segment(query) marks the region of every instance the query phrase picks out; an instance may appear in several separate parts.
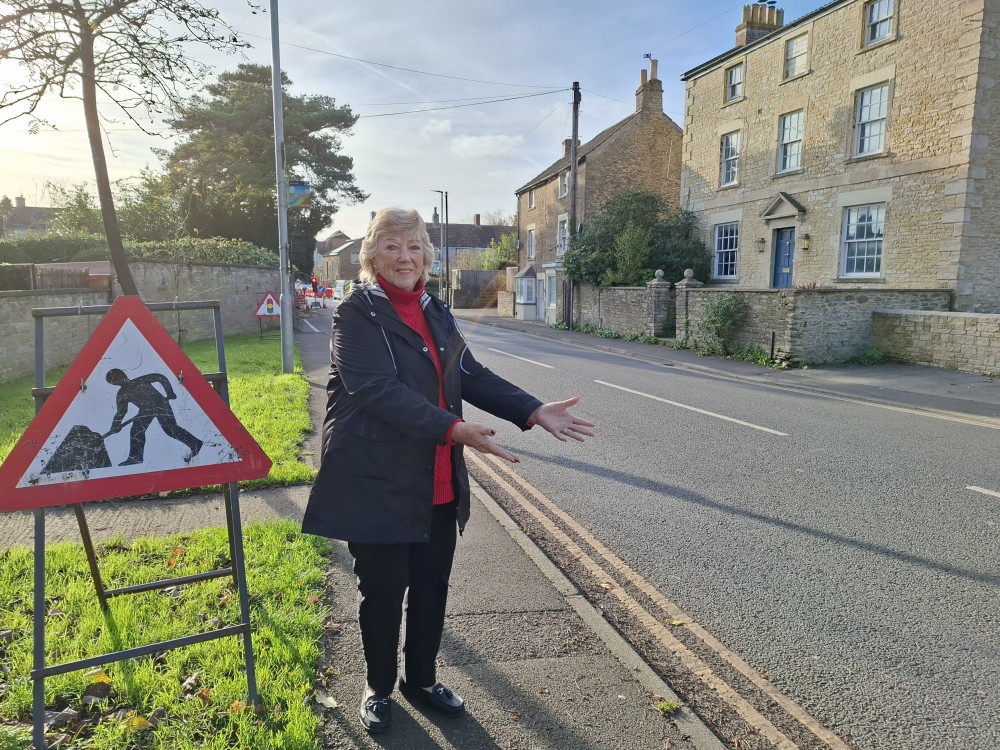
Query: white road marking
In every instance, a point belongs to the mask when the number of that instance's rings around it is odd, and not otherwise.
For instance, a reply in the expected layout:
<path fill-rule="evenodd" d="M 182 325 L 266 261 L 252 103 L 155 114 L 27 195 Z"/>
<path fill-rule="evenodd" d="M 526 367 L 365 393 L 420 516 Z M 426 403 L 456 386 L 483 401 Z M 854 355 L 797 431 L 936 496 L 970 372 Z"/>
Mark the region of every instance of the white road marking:
<path fill-rule="evenodd" d="M 550 369 L 555 369 L 553 366 L 515 355 L 496 349 L 490 348 L 486 348 L 490 351 L 510 357 L 532 364 Z"/>
<path fill-rule="evenodd" d="M 723 415 L 655 396 L 639 391 L 600 380 L 594 380 L 593 382 L 661 402 L 684 409 L 745 426 L 761 431 L 780 436 L 787 436 L 789 434 L 747 422 Z"/>
<path fill-rule="evenodd" d="M 319 333 L 320 331 L 316 328 L 310 323 L 306 320 L 303 319 L 299 321 L 302 324 L 309 327 L 313 332 Z"/>
<path fill-rule="evenodd" d="M 975 486 L 967 486 L 966 489 L 984 494 L 995 497 L 1000 498 L 1000 492 L 990 490 Z"/>

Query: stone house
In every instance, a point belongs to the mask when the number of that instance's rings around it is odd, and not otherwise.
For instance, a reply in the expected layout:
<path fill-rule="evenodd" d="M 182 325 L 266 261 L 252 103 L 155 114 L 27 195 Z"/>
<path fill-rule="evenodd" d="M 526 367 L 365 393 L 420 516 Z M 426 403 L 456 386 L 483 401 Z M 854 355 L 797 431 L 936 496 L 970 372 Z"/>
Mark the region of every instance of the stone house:
<path fill-rule="evenodd" d="M 346 241 L 337 243 L 334 248 L 323 253 L 323 263 L 321 271 L 321 280 L 326 286 L 331 288 L 337 280 L 353 281 L 357 279 L 360 269 L 359 253 L 363 238 L 353 239 L 347 239 L 345 234 Z"/>
<path fill-rule="evenodd" d="M 58 213 L 60 209 L 47 207 L 34 207 L 26 205 L 26 199 L 22 196 L 15 196 L 11 213 L 7 220 L 0 223 L 0 237 L 10 239 L 21 238 L 29 236 L 40 236 L 46 233 L 48 226 Z"/>
<path fill-rule="evenodd" d="M 1000 120 L 993 115 L 994 84 L 1000 77 L 1000 49 L 993 31 L 1000 22 L 1000 0 L 834 0 L 786 25 L 782 10 L 761 4 L 744 6 L 734 48 L 683 74 L 686 85 L 681 205 L 699 215 L 707 245 L 714 251 L 714 285 L 744 290 L 802 289 L 890 291 L 950 290 L 952 310 L 985 313 L 1000 312 L 1000 150 L 996 148 Z"/>
<path fill-rule="evenodd" d="M 607 200 L 626 188 L 642 188 L 663 196 L 671 206 L 677 206 L 680 197 L 682 131 L 664 112 L 662 83 L 657 77 L 657 61 L 651 60 L 650 71 L 642 70 L 636 97 L 636 111 L 577 148 L 577 187 L 576 218 L 578 225 L 585 222 L 588 215 L 598 213 Z M 516 279 L 515 316 L 524 320 L 544 320 L 549 323 L 565 320 L 567 309 L 562 258 L 568 246 L 570 234 L 570 161 L 571 139 L 565 139 L 561 158 L 515 191 L 517 203 L 519 253 Z"/>

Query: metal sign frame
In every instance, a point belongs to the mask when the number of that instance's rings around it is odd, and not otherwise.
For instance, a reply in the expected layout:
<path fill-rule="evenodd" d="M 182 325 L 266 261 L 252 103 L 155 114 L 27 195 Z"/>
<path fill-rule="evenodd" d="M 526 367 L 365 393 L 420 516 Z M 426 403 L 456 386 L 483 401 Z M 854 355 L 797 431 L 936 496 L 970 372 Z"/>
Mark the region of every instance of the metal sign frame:
<path fill-rule="evenodd" d="M 240 610 L 240 624 L 52 666 L 45 665 L 45 506 L 34 508 L 34 572 L 33 629 L 34 641 L 33 668 L 29 675 L 33 682 L 33 746 L 38 750 L 45 748 L 44 678 L 50 676 L 125 660 L 219 638 L 242 635 L 250 705 L 257 706 L 258 700 L 243 547 L 238 485 L 234 482 L 223 484 L 230 552 L 230 567 L 218 570 L 116 589 L 105 589 L 81 502 L 73 505 L 100 605 L 108 614 L 108 601 L 111 597 L 159 589 L 227 576 L 232 576 L 237 586 Z M 45 318 L 81 315 L 103 315 L 111 309 L 111 305 L 81 306 L 76 307 L 32 309 L 35 320 L 35 386 L 32 391 L 37 413 L 46 399 L 56 388 L 45 386 L 44 323 Z M 204 376 L 228 407 L 229 399 L 220 301 L 153 303 L 145 306 L 152 312 L 212 309 L 219 371 Z"/>

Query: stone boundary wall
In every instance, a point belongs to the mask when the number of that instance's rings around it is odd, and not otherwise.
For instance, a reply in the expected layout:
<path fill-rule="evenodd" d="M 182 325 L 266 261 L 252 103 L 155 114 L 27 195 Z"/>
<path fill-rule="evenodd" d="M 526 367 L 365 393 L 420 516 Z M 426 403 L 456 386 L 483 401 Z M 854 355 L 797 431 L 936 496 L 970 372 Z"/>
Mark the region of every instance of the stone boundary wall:
<path fill-rule="evenodd" d="M 220 300 L 224 333 L 257 332 L 262 324 L 254 316 L 264 293 L 270 290 L 279 295 L 279 270 L 269 268 L 188 263 L 177 264 L 158 261 L 135 261 L 129 264 L 144 302 L 201 301 Z M 0 383 L 34 373 L 35 321 L 30 312 L 34 308 L 103 305 L 112 301 L 107 290 L 68 289 L 64 290 L 18 291 L 0 292 L 0 339 L 3 343 L 3 356 L 0 360 Z M 46 319 L 44 332 L 46 367 L 68 364 L 74 359 L 100 320 L 100 315 Z M 191 341 L 215 336 L 212 310 L 160 313 L 155 315 L 177 341 Z M 277 318 L 260 319 L 265 330 L 277 329 L 279 325 Z M 121 296 L 121 289 L 115 284 L 115 294 Z"/>
<path fill-rule="evenodd" d="M 862 354 L 872 343 L 872 313 L 877 309 L 948 311 L 951 301 L 951 290 L 877 290 L 796 289 L 748 291 L 714 287 L 677 290 L 678 338 L 699 339 L 698 325 L 702 309 L 712 295 L 734 293 L 744 298 L 750 306 L 747 322 L 734 333 L 733 341 L 740 346 L 756 346 L 769 353 L 773 334 L 776 354 L 804 364 L 844 363 Z"/>
<path fill-rule="evenodd" d="M 497 303 L 498 316 L 504 318 L 509 318 L 513 319 L 515 316 L 515 293 L 512 291 L 499 291 Z"/>
<path fill-rule="evenodd" d="M 579 284 L 574 290 L 574 327 L 589 325 L 599 329 L 611 330 L 623 335 L 636 334 L 643 336 L 651 335 L 661 337 L 672 335 L 674 326 L 674 293 L 669 284 L 655 285 L 644 287 L 601 287 Z"/>
<path fill-rule="evenodd" d="M 975 313 L 877 310 L 873 314 L 871 344 L 883 349 L 892 360 L 909 364 L 934 367 L 994 377 L 1000 376 L 1000 315 Z"/>

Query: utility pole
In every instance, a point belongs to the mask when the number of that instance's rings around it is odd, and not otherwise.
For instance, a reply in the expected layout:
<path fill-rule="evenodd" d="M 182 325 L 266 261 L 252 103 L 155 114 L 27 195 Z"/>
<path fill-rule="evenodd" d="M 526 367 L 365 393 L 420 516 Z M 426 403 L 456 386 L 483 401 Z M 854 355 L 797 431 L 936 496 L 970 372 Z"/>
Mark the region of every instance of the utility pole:
<path fill-rule="evenodd" d="M 573 82 L 572 132 L 570 150 L 569 237 L 570 242 L 577 232 L 577 169 L 578 157 L 577 153 L 579 114 L 581 95 L 579 82 Z M 573 330 L 574 283 L 570 278 L 569 285 L 569 301 L 567 326 L 569 330 Z"/>
<path fill-rule="evenodd" d="M 448 194 L 445 190 L 444 195 L 444 251 L 445 255 L 444 259 L 445 275 L 445 301 L 450 307 L 452 303 L 451 297 L 450 260 L 448 246 L 449 239 L 448 234 Z"/>
<path fill-rule="evenodd" d="M 439 254 L 442 252 L 445 245 L 444 222 L 444 209 L 445 191 L 439 190 L 432 191 L 439 193 L 440 197 L 439 233 L 439 243 L 438 250 Z M 442 263 L 441 267 L 443 270 L 443 256 L 441 257 Z"/>
<path fill-rule="evenodd" d="M 294 299 L 292 295 L 289 262 L 288 221 L 288 186 L 285 172 L 282 89 L 279 43 L 278 0 L 270 0 L 271 45 L 272 51 L 272 86 L 277 197 L 278 205 L 278 228 L 280 291 L 280 321 L 282 364 L 283 373 L 289 374 L 294 372 L 293 321 L 294 313 Z"/>

